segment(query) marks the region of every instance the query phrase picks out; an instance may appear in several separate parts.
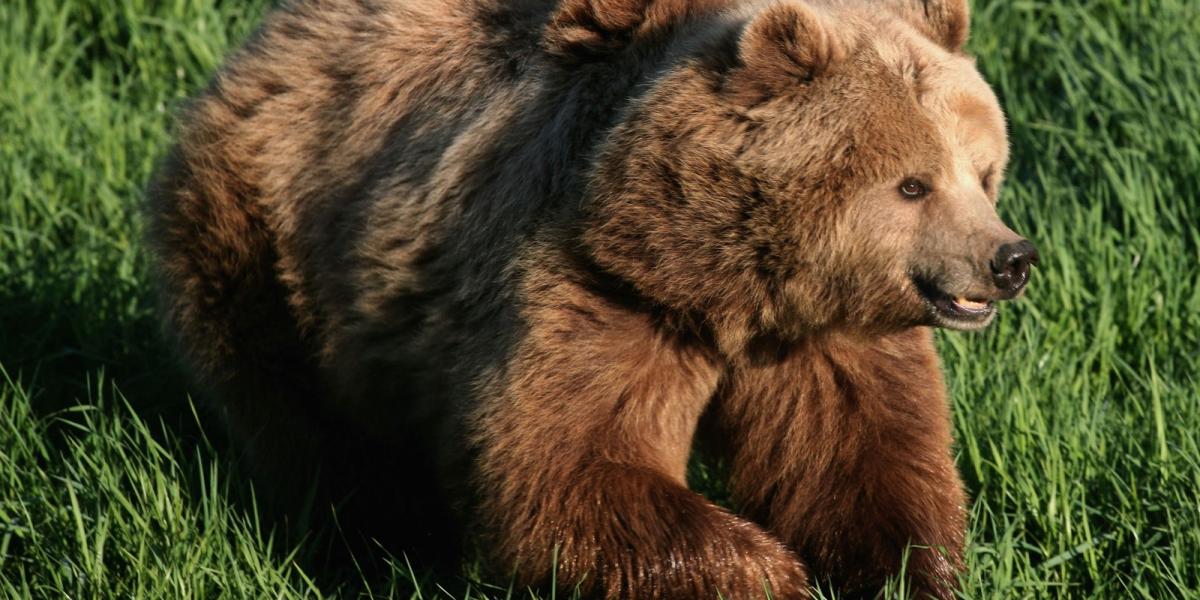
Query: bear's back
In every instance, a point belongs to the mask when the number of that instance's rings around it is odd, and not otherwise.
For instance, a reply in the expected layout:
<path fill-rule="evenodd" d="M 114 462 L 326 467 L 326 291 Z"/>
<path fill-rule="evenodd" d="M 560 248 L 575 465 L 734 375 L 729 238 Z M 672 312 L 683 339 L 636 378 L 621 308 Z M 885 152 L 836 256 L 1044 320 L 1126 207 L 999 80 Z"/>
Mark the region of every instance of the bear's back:
<path fill-rule="evenodd" d="M 490 54 L 475 16 L 461 1 L 379 2 L 375 11 L 368 2 L 303 3 L 271 17 L 256 41 L 232 62 L 213 87 L 215 98 L 225 89 L 253 95 L 257 89 L 282 92 L 265 98 L 242 122 L 230 145 L 254 149 L 246 158 L 258 182 L 259 200 L 268 210 L 285 281 L 292 285 L 297 312 L 323 322 L 333 320 L 360 295 L 378 292 L 394 296 L 397 289 L 379 290 L 378 285 L 411 285 L 401 271 L 442 240 L 441 227 L 455 219 L 457 195 L 467 192 L 461 171 L 480 160 L 472 154 L 491 144 L 486 132 L 504 118 L 505 107 L 519 105 L 514 81 Z M 372 265 L 385 266 L 389 273 L 375 273 Z"/>
<path fill-rule="evenodd" d="M 558 235 L 571 221 L 588 157 L 643 71 L 626 65 L 596 64 L 568 70 L 548 64 L 542 43 L 543 29 L 556 3 L 551 0 L 505 2 L 488 0 L 333 0 L 290 3 L 275 10 L 245 47 L 232 56 L 208 88 L 181 116 L 179 142 L 151 186 L 148 213 L 150 241 L 163 271 L 168 320 L 201 376 L 217 380 L 281 353 L 311 358 L 322 387 L 349 402 L 365 397 L 424 396 L 423 388 L 471 377 L 439 371 L 447 363 L 477 372 L 502 336 L 480 333 L 510 320 L 517 295 L 510 282 L 524 249 Z"/>

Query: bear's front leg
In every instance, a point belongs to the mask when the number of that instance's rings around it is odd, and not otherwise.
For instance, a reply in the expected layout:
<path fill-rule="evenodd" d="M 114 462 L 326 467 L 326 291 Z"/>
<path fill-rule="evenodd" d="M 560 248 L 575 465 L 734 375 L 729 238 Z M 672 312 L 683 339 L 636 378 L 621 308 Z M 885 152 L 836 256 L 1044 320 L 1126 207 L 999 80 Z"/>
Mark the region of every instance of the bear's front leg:
<path fill-rule="evenodd" d="M 775 342 L 757 343 L 735 370 L 719 396 L 714 414 L 718 440 L 729 451 L 733 492 L 743 511 L 790 545 L 808 565 L 818 583 L 827 577 L 844 596 L 874 595 L 887 577 L 899 574 L 907 547 L 907 584 L 916 597 L 952 598 L 962 558 L 965 497 L 952 459 L 948 404 L 930 330 L 920 328 L 886 336 L 856 338 L 849 335 L 829 335 L 792 345 Z"/>
<path fill-rule="evenodd" d="M 548 587 L 552 580 L 561 591 L 582 590 L 587 597 L 699 599 L 734 598 L 782 598 L 806 598 L 806 574 L 794 553 L 759 527 L 716 506 L 685 488 L 685 469 L 696 424 L 718 383 L 718 366 L 704 346 L 663 333 L 646 315 L 560 290 L 545 305 L 532 307 L 524 319 L 530 326 L 502 370 L 485 387 L 498 390 L 472 418 L 479 525 L 496 564 L 514 571 L 518 585 Z"/>

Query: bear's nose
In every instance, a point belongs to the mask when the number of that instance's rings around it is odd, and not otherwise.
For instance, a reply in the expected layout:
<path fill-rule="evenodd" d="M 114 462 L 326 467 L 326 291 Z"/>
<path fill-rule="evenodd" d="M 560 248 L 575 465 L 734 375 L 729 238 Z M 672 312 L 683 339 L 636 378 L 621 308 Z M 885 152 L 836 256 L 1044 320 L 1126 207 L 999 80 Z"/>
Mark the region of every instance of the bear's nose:
<path fill-rule="evenodd" d="M 1039 255 L 1035 246 L 1028 239 L 1013 243 L 1008 243 L 1001 245 L 991 263 L 994 283 L 1001 292 L 1009 296 L 1014 296 L 1024 287 L 1028 280 L 1030 267 L 1037 264 L 1039 260 Z"/>

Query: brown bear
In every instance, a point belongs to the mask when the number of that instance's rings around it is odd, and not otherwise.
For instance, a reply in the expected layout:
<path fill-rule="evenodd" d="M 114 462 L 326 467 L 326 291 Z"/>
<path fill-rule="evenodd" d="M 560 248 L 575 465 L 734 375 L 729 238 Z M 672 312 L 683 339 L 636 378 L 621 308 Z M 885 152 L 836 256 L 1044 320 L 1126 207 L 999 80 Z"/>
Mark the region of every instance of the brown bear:
<path fill-rule="evenodd" d="M 165 320 L 194 372 L 208 387 L 257 474 L 303 485 L 315 478 L 344 492 L 372 484 L 388 489 L 373 509 L 407 523 L 458 523 L 518 585 L 556 585 L 605 598 L 800 598 L 825 582 L 847 595 L 872 594 L 903 567 L 913 592 L 951 599 L 962 559 L 965 496 L 952 459 L 948 405 L 930 328 L 978 329 L 993 319 L 995 301 L 1019 295 L 1038 254 L 998 219 L 994 206 L 1007 158 L 1006 127 L 997 100 L 962 50 L 968 31 L 967 0 L 294 0 L 275 10 L 181 117 L 179 140 L 147 194 L 149 239 L 161 277 Z M 736 514 L 687 489 L 684 472 L 695 440 L 705 440 L 727 465 Z"/>

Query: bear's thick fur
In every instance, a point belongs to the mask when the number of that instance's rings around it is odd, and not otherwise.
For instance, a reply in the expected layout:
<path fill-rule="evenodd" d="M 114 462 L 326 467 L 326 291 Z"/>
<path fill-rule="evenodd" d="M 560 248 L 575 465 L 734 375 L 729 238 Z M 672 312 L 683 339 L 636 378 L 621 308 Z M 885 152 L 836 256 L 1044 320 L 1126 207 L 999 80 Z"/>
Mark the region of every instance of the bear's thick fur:
<path fill-rule="evenodd" d="M 165 319 L 187 361 L 215 399 L 253 468 L 286 497 L 319 478 L 332 497 L 362 490 L 370 510 L 397 526 L 459 523 L 481 539 L 495 566 L 534 586 L 549 583 L 609 598 L 694 598 L 805 597 L 809 586 L 828 581 L 845 593 L 873 593 L 912 547 L 906 571 L 914 591 L 950 599 L 962 555 L 965 498 L 952 458 L 947 401 L 929 326 L 977 329 L 993 317 L 993 301 L 1017 296 L 1037 255 L 998 219 L 993 206 L 1007 157 L 1005 125 L 996 100 L 961 49 L 969 29 L 966 0 L 295 0 L 276 10 L 182 115 L 178 142 L 150 187 L 149 238 L 161 277 Z M 686 488 L 685 468 L 696 437 L 727 461 L 737 515 Z"/>

